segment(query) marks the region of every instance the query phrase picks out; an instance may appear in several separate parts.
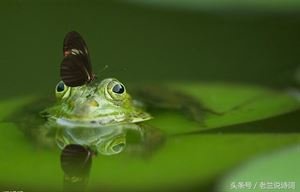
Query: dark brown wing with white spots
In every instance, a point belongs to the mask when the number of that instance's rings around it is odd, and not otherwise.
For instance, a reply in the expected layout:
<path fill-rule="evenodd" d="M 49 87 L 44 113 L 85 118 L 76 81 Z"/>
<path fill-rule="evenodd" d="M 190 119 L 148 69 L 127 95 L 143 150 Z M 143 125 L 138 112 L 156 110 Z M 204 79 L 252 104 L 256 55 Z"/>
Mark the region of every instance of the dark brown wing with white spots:
<path fill-rule="evenodd" d="M 73 31 L 68 33 L 65 37 L 63 46 L 63 50 L 64 58 L 61 64 L 60 74 L 63 81 L 67 86 L 74 87 L 83 85 L 93 80 L 94 79 L 94 75 L 92 72 L 92 67 L 90 61 L 89 53 L 85 42 L 81 36 L 78 32 Z"/>

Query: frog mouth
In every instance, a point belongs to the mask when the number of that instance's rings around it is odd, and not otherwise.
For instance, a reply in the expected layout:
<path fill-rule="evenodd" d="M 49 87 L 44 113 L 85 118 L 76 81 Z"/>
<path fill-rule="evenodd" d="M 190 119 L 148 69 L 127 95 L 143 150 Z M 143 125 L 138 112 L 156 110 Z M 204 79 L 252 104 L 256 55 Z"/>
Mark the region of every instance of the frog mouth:
<path fill-rule="evenodd" d="M 91 120 L 89 119 L 86 120 L 78 118 L 78 119 L 57 118 L 56 121 L 57 124 L 64 127 L 71 127 L 69 128 L 76 127 L 90 127 L 88 128 L 102 127 L 127 123 L 135 123 L 152 119 L 152 116 L 145 112 L 141 112 L 137 114 L 131 114 L 127 115 L 123 113 L 107 115 L 103 116 L 97 117 Z"/>
<path fill-rule="evenodd" d="M 93 128 L 101 126 L 106 127 L 104 126 L 109 126 L 114 125 L 121 124 L 124 119 L 118 119 L 114 118 L 114 116 L 107 116 L 104 118 L 96 119 L 92 120 L 88 120 L 72 119 L 58 118 L 56 121 L 57 124 L 64 127 L 71 127 L 69 128 L 76 127 L 84 127 Z"/>

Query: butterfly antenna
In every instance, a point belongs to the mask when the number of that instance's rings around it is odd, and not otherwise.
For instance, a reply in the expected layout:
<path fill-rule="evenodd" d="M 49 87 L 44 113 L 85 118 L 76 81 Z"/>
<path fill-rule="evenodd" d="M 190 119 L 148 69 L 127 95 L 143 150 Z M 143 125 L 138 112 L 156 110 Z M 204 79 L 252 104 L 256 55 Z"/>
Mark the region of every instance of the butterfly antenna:
<path fill-rule="evenodd" d="M 108 67 L 108 64 L 107 66 L 106 64 L 100 72 L 101 73 L 105 71 Z"/>

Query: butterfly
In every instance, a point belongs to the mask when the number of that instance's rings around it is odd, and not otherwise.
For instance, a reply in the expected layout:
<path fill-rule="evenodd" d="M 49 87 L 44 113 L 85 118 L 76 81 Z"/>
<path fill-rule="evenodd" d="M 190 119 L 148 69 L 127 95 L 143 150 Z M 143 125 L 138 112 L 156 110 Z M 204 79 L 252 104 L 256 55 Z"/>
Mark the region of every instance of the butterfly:
<path fill-rule="evenodd" d="M 63 53 L 64 57 L 62 61 L 60 71 L 60 75 L 62 80 L 67 86 L 71 87 L 75 87 L 83 85 L 88 83 L 92 81 L 95 77 L 93 73 L 88 50 L 86 43 L 82 37 L 79 33 L 75 31 L 70 31 L 72 32 L 67 33 L 64 39 L 63 46 Z"/>

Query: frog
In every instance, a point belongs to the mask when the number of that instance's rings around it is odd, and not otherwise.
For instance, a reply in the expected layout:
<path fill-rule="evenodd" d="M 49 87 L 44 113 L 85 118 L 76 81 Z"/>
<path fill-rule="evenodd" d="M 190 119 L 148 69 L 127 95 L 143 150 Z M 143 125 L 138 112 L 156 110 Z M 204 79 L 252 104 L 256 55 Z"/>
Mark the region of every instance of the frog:
<path fill-rule="evenodd" d="M 121 82 L 114 78 L 108 78 L 98 82 L 94 82 L 90 84 L 77 87 L 68 87 L 62 80 L 58 83 L 55 90 L 58 101 L 55 105 L 47 109 L 42 112 L 43 116 L 47 118 L 47 123 L 45 127 L 49 129 L 57 128 L 56 139 L 58 146 L 62 149 L 68 144 L 79 144 L 91 148 L 94 153 L 99 153 L 104 155 L 108 155 L 120 153 L 126 145 L 126 130 L 135 130 L 142 134 L 142 128 L 138 123 L 149 120 L 153 117 L 141 108 L 135 105 L 130 95 L 126 92 L 126 88 Z"/>
<path fill-rule="evenodd" d="M 50 132 L 55 132 L 55 141 L 59 148 L 63 150 L 67 145 L 74 144 L 83 146 L 88 149 L 94 154 L 111 155 L 120 153 L 126 148 L 126 136 L 128 131 L 135 132 L 143 140 L 147 139 L 150 132 L 160 132 L 157 130 L 140 124 L 153 118 L 149 113 L 145 111 L 141 103 L 133 99 L 127 91 L 125 85 L 115 78 L 107 78 L 99 80 L 93 72 L 87 46 L 81 35 L 75 31 L 71 31 L 65 35 L 63 46 L 63 61 L 61 62 L 60 75 L 61 79 L 55 87 L 56 102 L 52 105 L 41 111 L 40 114 L 47 122 L 40 127 L 38 136 L 44 143 L 48 140 L 53 141 L 53 138 L 48 136 Z M 163 135 L 160 133 L 154 135 Z"/>

